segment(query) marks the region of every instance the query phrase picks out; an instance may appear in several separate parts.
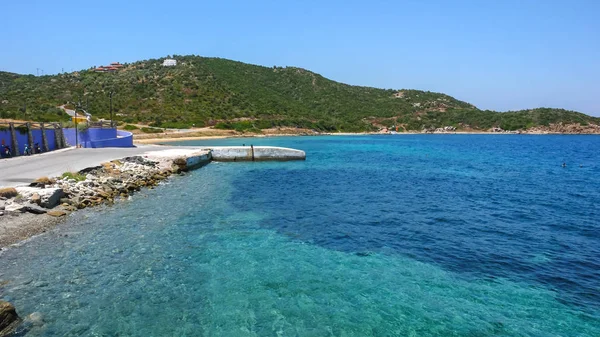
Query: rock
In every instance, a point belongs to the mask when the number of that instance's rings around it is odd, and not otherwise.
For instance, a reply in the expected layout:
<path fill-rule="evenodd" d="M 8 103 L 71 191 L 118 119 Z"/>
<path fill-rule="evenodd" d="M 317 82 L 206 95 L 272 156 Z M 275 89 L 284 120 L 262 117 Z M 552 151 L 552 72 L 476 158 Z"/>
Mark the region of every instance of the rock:
<path fill-rule="evenodd" d="M 30 324 L 33 326 L 37 326 L 38 327 L 44 325 L 44 322 L 42 314 L 38 312 L 33 312 L 25 318 L 25 323 Z"/>
<path fill-rule="evenodd" d="M 42 189 L 30 187 L 17 187 L 16 189 L 23 197 L 23 198 L 31 200 L 34 194 L 38 194 L 40 198 L 39 205 L 46 208 L 52 208 L 56 206 L 64 195 L 64 191 L 60 188 L 46 188 Z"/>
<path fill-rule="evenodd" d="M 14 332 L 14 331 L 21 322 L 21 320 L 17 314 L 15 308 L 11 303 L 0 300 L 0 337 L 8 336 Z"/>
<path fill-rule="evenodd" d="M 4 210 L 5 208 L 6 202 L 4 200 L 0 200 L 0 210 Z"/>
<path fill-rule="evenodd" d="M 67 205 L 69 206 L 65 206 L 64 208 L 67 212 L 68 211 L 72 212 L 77 210 L 77 207 L 76 207 L 72 205 Z"/>
<path fill-rule="evenodd" d="M 6 212 L 24 212 L 24 210 L 25 206 L 21 204 L 12 202 L 14 203 L 6 204 L 5 209 Z"/>
<path fill-rule="evenodd" d="M 50 210 L 52 211 L 48 211 L 47 214 L 54 217 L 59 217 L 64 216 L 68 213 L 67 212 L 59 210 Z"/>
<path fill-rule="evenodd" d="M 39 194 L 37 193 L 35 193 L 31 196 L 30 200 L 31 202 L 37 204 L 38 206 L 41 202 L 41 198 Z"/>
<path fill-rule="evenodd" d="M 48 211 L 47 210 L 37 205 L 33 204 L 27 204 L 26 203 L 21 211 L 23 212 L 27 212 L 35 214 L 44 214 Z"/>

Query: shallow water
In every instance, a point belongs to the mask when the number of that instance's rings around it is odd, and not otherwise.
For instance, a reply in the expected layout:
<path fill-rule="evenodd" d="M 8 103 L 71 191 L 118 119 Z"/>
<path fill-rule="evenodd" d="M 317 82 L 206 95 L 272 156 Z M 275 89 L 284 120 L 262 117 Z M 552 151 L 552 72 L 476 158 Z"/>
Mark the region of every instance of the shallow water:
<path fill-rule="evenodd" d="M 67 336 L 516 336 L 600 336 L 600 154 L 600 136 L 401 136 L 321 137 L 289 137 L 261 139 L 229 139 L 209 142 L 216 145 L 276 145 L 305 149 L 308 161 L 277 163 L 215 163 L 109 208 L 79 212 L 57 229 L 0 254 L 0 297 L 12 301 L 23 316 L 35 311 L 42 313 L 46 325 L 28 331 L 26 335 Z"/>

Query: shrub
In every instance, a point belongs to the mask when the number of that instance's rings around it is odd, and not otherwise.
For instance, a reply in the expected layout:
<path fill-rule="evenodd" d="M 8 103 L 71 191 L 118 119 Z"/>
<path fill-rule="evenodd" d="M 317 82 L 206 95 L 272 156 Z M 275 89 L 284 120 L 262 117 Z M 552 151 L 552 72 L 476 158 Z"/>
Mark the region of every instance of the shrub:
<path fill-rule="evenodd" d="M 54 180 L 44 176 L 44 177 L 37 178 L 34 182 L 39 183 L 41 183 L 45 185 L 50 185 L 54 183 Z"/>
<path fill-rule="evenodd" d="M 28 132 L 28 128 L 25 126 L 18 126 L 20 127 L 15 127 L 15 130 L 19 132 L 21 134 L 27 134 Z"/>
<path fill-rule="evenodd" d="M 147 133 L 160 133 L 164 132 L 164 130 L 159 128 L 155 128 L 143 127 L 141 129 L 142 132 Z"/>
<path fill-rule="evenodd" d="M 15 188 L 11 187 L 7 187 L 9 188 L 0 188 L 0 197 L 9 198 L 15 197 L 19 194 L 18 193 Z"/>
<path fill-rule="evenodd" d="M 124 126 L 123 129 L 128 131 L 140 129 L 137 126 L 129 124 L 128 124 Z"/>
<path fill-rule="evenodd" d="M 64 178 L 77 180 L 75 181 L 83 181 L 86 179 L 85 175 L 78 173 L 68 172 L 64 172 L 61 177 Z"/>

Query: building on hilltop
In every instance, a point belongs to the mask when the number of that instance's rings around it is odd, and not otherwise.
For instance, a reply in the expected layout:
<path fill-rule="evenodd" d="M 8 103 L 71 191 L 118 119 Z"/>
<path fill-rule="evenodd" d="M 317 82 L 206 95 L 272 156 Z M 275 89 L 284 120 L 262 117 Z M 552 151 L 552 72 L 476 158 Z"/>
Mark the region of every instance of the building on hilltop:
<path fill-rule="evenodd" d="M 163 62 L 162 66 L 175 66 L 177 65 L 177 61 L 174 59 L 165 59 Z"/>
<path fill-rule="evenodd" d="M 100 66 L 94 69 L 95 72 L 114 72 L 119 70 L 123 68 L 123 65 L 118 62 L 114 62 L 107 66 Z"/>

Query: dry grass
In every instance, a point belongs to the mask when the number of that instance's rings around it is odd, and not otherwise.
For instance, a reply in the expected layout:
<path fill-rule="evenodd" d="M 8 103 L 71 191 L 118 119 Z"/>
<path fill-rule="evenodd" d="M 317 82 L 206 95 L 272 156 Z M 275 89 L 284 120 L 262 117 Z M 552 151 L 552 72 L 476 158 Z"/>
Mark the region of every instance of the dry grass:
<path fill-rule="evenodd" d="M 38 178 L 33 182 L 37 183 L 41 183 L 45 185 L 51 185 L 55 183 L 55 181 L 54 180 L 49 178 L 45 176 L 43 177 Z"/>
<path fill-rule="evenodd" d="M 0 188 L 0 197 L 8 198 L 12 198 L 17 196 L 18 194 L 17 190 L 15 188 L 11 187 L 6 187 L 8 188 Z"/>

